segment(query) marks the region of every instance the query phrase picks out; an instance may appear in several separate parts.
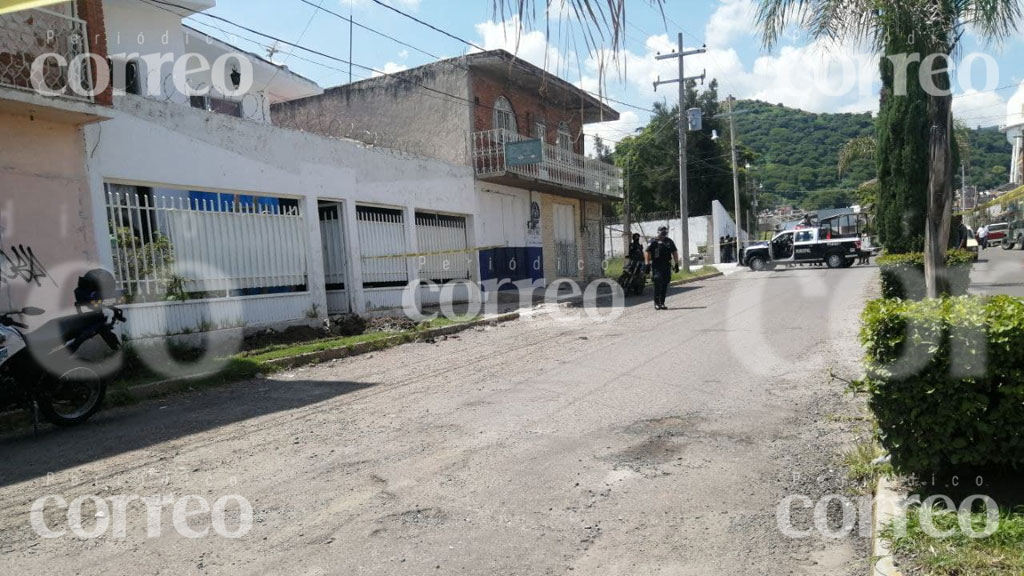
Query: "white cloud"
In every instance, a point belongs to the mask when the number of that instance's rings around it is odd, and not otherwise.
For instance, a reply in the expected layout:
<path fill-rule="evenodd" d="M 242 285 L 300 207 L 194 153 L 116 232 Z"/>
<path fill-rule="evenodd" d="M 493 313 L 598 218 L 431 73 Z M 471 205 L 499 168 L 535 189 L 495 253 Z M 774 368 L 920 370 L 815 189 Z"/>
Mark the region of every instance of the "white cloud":
<path fill-rule="evenodd" d="M 549 44 L 544 32 L 538 30 L 528 31 L 523 30 L 518 17 L 513 17 L 503 22 L 489 21 L 475 25 L 475 29 L 482 40 L 480 44 L 486 50 L 503 49 L 518 56 L 522 59 L 566 79 L 568 62 L 553 43 Z M 576 67 L 573 63 L 571 69 L 575 71 Z"/>
<path fill-rule="evenodd" d="M 705 29 L 705 37 L 709 48 L 725 48 L 731 45 L 735 40 L 745 37 L 751 37 L 756 33 L 755 8 L 752 0 L 719 0 L 719 5 L 712 15 Z"/>
<path fill-rule="evenodd" d="M 975 90 L 967 90 L 953 99 L 953 112 L 956 119 L 964 121 L 968 126 L 991 126 L 1001 124 L 1005 119 L 1003 115 L 1004 111 L 1008 111 L 1007 102 L 996 92 L 979 92 Z"/>
<path fill-rule="evenodd" d="M 600 137 L 604 143 L 614 149 L 615 142 L 635 133 L 635 131 L 646 123 L 632 109 L 620 113 L 620 119 L 616 121 L 589 124 L 584 127 L 584 132 L 588 136 L 585 140 L 585 153 L 593 154 L 594 136 Z"/>
<path fill-rule="evenodd" d="M 376 71 L 371 74 L 372 77 L 378 77 L 384 74 L 392 74 L 403 71 L 408 69 L 407 65 L 397 63 L 388 61 L 384 66 L 381 73 Z"/>
<path fill-rule="evenodd" d="M 742 99 L 757 99 L 815 112 L 855 111 L 877 111 L 879 86 L 877 57 L 868 51 L 851 47 L 828 47 L 822 42 L 799 47 L 785 46 L 775 53 L 760 56 L 748 67 L 734 48 L 710 48 L 706 54 L 687 57 L 685 70 L 688 76 L 706 71 L 708 80 L 719 80 L 719 93 L 723 98 L 730 94 Z M 646 106 L 660 98 L 672 104 L 677 100 L 675 85 L 661 86 L 656 93 L 652 83 L 659 78 L 676 79 L 678 72 L 676 60 L 654 60 L 657 53 L 670 53 L 676 46 L 666 35 L 650 36 L 645 43 L 647 52 L 642 55 L 627 51 L 619 56 L 633 97 L 625 98 Z M 587 67 L 590 73 L 596 75 L 597 65 L 594 58 L 589 58 Z M 610 86 L 615 84 L 614 70 L 605 75 Z"/>

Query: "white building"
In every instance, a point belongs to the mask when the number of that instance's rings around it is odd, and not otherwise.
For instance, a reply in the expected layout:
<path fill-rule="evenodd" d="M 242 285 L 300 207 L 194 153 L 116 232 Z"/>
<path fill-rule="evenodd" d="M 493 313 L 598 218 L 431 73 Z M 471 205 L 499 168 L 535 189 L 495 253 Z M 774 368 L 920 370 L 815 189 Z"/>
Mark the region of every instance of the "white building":
<path fill-rule="evenodd" d="M 175 0 L 186 11 L 134 0 L 103 0 L 108 51 L 117 79 L 110 120 L 85 129 L 89 183 L 100 263 L 113 270 L 122 287 L 134 296 L 127 308 L 130 336 L 143 338 L 227 328 L 316 321 L 334 313 L 401 307 L 404 286 L 418 280 L 450 281 L 476 279 L 475 259 L 468 256 L 476 241 L 473 214 L 476 208 L 472 168 L 412 156 L 346 139 L 328 138 L 271 125 L 270 105 L 322 93 L 316 83 L 181 24 L 183 16 L 213 7 L 213 0 Z M 227 63 L 207 71 L 190 55 L 188 86 L 214 88 L 205 96 L 185 94 L 172 66 L 187 54 L 199 54 L 209 63 Z M 233 87 L 252 85 L 244 94 L 232 95 Z M 438 294 L 422 290 L 425 300 Z M 426 251 L 431 257 L 408 257 Z"/>
<path fill-rule="evenodd" d="M 1010 183 L 1024 186 L 1024 88 L 1011 98 L 1007 106 L 1007 120 L 1003 131 L 1007 134 L 1007 138 L 1013 146 L 1013 150 L 1010 171 Z"/>

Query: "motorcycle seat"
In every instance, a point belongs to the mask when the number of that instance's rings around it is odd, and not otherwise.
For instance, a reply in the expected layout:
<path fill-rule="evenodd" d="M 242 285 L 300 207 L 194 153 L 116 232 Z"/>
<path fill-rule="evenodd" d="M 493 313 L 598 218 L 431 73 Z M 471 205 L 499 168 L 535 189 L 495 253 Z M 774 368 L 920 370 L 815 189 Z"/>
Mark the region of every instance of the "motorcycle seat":
<path fill-rule="evenodd" d="M 40 349 L 51 349 L 64 344 L 90 328 L 102 325 L 106 322 L 106 317 L 101 311 L 95 311 L 51 319 L 38 328 L 27 335 L 28 346 Z"/>

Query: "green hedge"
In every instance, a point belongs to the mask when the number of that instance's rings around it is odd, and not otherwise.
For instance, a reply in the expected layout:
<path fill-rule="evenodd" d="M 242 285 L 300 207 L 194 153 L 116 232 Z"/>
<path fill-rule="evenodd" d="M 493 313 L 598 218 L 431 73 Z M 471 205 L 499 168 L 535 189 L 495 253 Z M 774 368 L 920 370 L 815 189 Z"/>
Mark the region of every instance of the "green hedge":
<path fill-rule="evenodd" d="M 869 404 L 878 422 L 882 445 L 891 453 L 893 465 L 903 473 L 929 474 L 955 467 L 1018 467 L 1024 465 L 1024 300 L 1005 296 L 969 296 L 926 301 L 878 300 L 870 302 L 863 313 L 861 339 L 867 351 L 865 379 L 857 384 L 870 395 Z"/>
<path fill-rule="evenodd" d="M 924 276 L 924 255 L 920 253 L 909 253 L 905 254 L 888 254 L 880 256 L 876 261 L 880 269 L 882 296 L 886 298 L 894 298 L 920 300 L 925 297 L 926 291 Z M 947 253 L 947 267 L 946 272 L 950 287 L 950 296 L 960 296 L 966 294 L 970 283 L 970 273 L 974 260 L 973 253 L 965 250 L 952 250 Z"/>

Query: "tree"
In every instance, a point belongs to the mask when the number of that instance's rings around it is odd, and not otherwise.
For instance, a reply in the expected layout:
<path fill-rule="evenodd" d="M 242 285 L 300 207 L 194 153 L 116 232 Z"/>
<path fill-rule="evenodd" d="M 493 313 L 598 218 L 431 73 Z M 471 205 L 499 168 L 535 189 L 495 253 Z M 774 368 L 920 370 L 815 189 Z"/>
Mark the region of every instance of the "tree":
<path fill-rule="evenodd" d="M 774 46 L 794 18 L 813 39 L 869 41 L 880 54 L 894 55 L 892 42 L 911 42 L 922 59 L 935 54 L 950 62 L 958 53 L 965 28 L 970 25 L 986 42 L 1000 42 L 1015 33 L 1021 21 L 1020 0 L 761 0 L 757 18 L 766 46 Z M 943 271 L 951 220 L 953 197 L 953 135 L 951 82 L 948 70 L 939 65 L 927 78 L 934 85 L 927 87 L 928 163 L 927 206 L 925 225 L 925 277 L 928 297 L 937 298 L 946 289 Z M 894 93 L 882 96 L 897 99 L 907 94 L 903 87 L 893 83 Z M 919 83 L 907 81 L 915 87 Z"/>
<path fill-rule="evenodd" d="M 625 138 L 618 143 L 614 154 L 616 164 L 623 169 L 630 196 L 631 209 L 635 214 L 678 211 L 678 133 L 676 128 L 679 106 L 668 107 L 661 103 L 654 103 L 650 122 L 636 134 Z M 712 80 L 706 90 L 699 92 L 692 81 L 686 87 L 684 108 L 701 108 L 704 119 L 702 130 L 689 133 L 687 141 L 689 193 L 688 209 L 692 215 L 708 214 L 712 200 L 720 200 L 730 211 L 734 204 L 731 172 L 725 140 L 713 140 L 713 131 L 724 132 L 721 120 L 715 119 L 720 110 L 716 81 Z M 741 162 L 752 156 L 745 150 Z"/>

